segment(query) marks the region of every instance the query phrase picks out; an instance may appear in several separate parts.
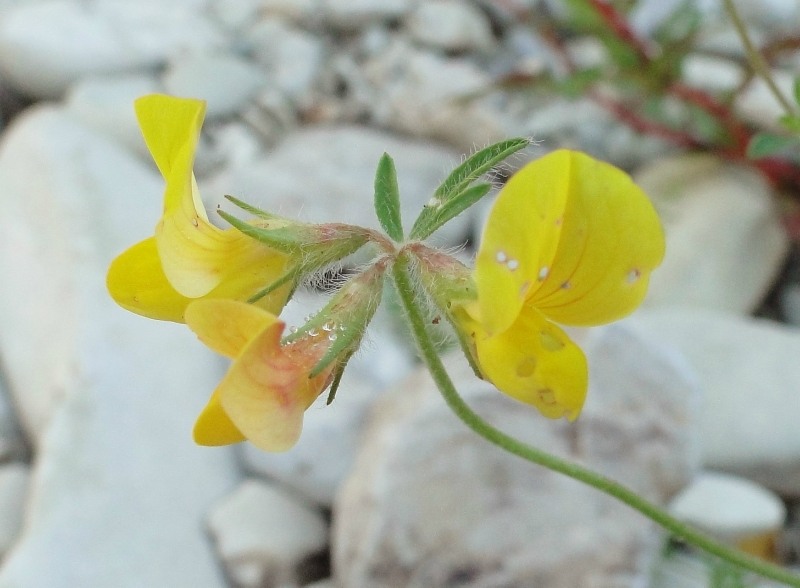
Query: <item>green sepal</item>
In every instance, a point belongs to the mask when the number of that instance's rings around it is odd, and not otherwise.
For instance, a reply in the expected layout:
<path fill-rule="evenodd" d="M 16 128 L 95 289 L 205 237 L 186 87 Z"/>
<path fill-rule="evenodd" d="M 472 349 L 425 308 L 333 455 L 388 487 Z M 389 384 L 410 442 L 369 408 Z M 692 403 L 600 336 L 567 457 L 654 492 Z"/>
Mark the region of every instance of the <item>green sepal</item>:
<path fill-rule="evenodd" d="M 224 197 L 233 204 L 239 208 L 254 215 L 255 216 L 265 220 L 279 220 L 289 222 L 293 222 L 283 217 L 268 212 L 246 203 L 231 195 L 225 195 Z"/>
<path fill-rule="evenodd" d="M 353 354 L 354 353 L 350 353 L 335 370 L 333 379 L 331 383 L 328 395 L 326 402 L 326 406 L 331 404 L 334 400 L 343 376 L 345 368 Z"/>
<path fill-rule="evenodd" d="M 400 242 L 404 239 L 401 219 L 399 190 L 394 162 L 388 154 L 384 153 L 379 162 L 374 182 L 374 206 L 379 222 L 390 238 L 396 242 Z"/>
<path fill-rule="evenodd" d="M 478 151 L 457 167 L 449 175 L 436 190 L 432 199 L 424 208 L 412 227 L 410 234 L 411 239 L 425 239 L 435 230 L 478 200 L 474 200 L 466 206 L 448 209 L 446 215 L 441 211 L 448 205 L 449 201 L 458 197 L 467 190 L 471 184 L 498 164 L 514 153 L 530 145 L 531 141 L 525 138 L 514 138 L 497 143 Z"/>
<path fill-rule="evenodd" d="M 276 290 L 287 283 L 292 282 L 296 283 L 299 280 L 300 274 L 297 267 L 295 267 L 285 273 L 276 280 L 252 296 L 246 301 L 251 304 L 252 304 Z"/>
<path fill-rule="evenodd" d="M 309 242 L 313 235 L 311 225 L 303 225 L 299 224 L 277 228 L 268 228 L 260 227 L 244 221 L 222 210 L 216 211 L 221 217 L 235 228 L 244 234 L 263 243 L 276 250 L 291 254 L 299 253 Z"/>

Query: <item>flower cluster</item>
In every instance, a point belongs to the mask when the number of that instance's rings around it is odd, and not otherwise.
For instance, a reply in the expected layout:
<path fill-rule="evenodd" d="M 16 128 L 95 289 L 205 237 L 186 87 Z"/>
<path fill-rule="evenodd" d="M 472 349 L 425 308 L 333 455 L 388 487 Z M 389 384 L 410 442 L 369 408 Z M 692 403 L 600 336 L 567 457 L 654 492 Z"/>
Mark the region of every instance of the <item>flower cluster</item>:
<path fill-rule="evenodd" d="M 247 221 L 219 212 L 232 228 L 220 229 L 210 222 L 199 196 L 192 168 L 204 112 L 203 101 L 152 95 L 139 99 L 135 106 L 144 139 L 165 181 L 164 209 L 153 236 L 133 246 L 112 261 L 107 278 L 108 291 L 121 307 L 150 318 L 186 323 L 207 346 L 233 361 L 196 422 L 193 438 L 201 445 L 223 445 L 247 440 L 268 451 L 288 450 L 300 436 L 304 411 L 330 385 L 334 393 L 349 358 L 356 351 L 380 301 L 385 275 L 397 270 L 399 258 L 414 261 L 408 267 L 421 294 L 449 320 L 477 374 L 511 396 L 537 407 L 546 417 L 576 419 L 584 400 L 588 381 L 586 359 L 558 325 L 594 325 L 614 320 L 634 310 L 645 295 L 649 274 L 662 261 L 664 242 L 659 221 L 646 195 L 620 170 L 575 151 L 556 151 L 529 164 L 512 177 L 500 193 L 488 220 L 473 270 L 423 242 L 436 229 L 485 195 L 490 186 L 474 182 L 489 168 L 528 143 L 513 139 L 478 152 L 447 177 L 405 238 L 400 218 L 396 179 L 392 160 L 385 154 L 377 169 L 375 208 L 385 233 L 343 224 L 304 224 L 261 211 L 232 198 L 232 202 L 255 217 Z M 347 281 L 315 317 L 289 335 L 278 315 L 304 278 L 368 245 L 375 252 L 373 262 Z"/>

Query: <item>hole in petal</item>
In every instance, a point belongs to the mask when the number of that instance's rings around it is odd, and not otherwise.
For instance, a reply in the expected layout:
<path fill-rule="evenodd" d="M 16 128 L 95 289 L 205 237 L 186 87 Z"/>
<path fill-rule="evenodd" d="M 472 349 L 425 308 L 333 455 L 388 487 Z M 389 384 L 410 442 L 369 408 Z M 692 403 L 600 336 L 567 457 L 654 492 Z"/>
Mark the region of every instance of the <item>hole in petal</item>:
<path fill-rule="evenodd" d="M 543 347 L 547 350 L 553 352 L 558 351 L 565 347 L 565 345 L 561 340 L 551 333 L 547 331 L 540 331 L 540 340 Z"/>
<path fill-rule="evenodd" d="M 556 403 L 555 394 L 553 390 L 549 388 L 543 388 L 536 391 L 536 394 L 542 403 L 549 405 L 555 405 Z"/>
<path fill-rule="evenodd" d="M 518 376 L 523 378 L 531 376 L 534 372 L 536 368 L 537 363 L 536 358 L 532 356 L 528 356 L 518 363 L 516 367 L 516 373 Z"/>

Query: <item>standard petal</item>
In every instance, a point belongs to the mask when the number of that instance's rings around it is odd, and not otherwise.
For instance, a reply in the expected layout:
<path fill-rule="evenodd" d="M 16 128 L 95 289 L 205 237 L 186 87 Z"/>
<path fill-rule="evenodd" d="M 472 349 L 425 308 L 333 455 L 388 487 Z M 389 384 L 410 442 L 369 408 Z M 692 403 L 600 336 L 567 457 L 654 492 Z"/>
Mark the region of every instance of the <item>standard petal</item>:
<path fill-rule="evenodd" d="M 562 324 L 588 326 L 613 321 L 632 312 L 644 297 L 651 271 L 660 264 L 664 254 L 664 237 L 659 218 L 645 193 L 622 170 L 578 152 L 562 151 L 561 157 L 570 161 L 563 171 L 568 180 L 568 196 L 558 248 L 541 287 L 534 291 L 526 304 L 534 305 L 549 318 Z"/>
<path fill-rule="evenodd" d="M 228 299 L 205 299 L 192 302 L 186 309 L 185 318 L 186 323 L 202 342 L 216 352 L 233 359 L 238 356 L 249 342 L 270 326 L 280 321 L 276 316 L 250 304 Z"/>
<path fill-rule="evenodd" d="M 215 391 L 197 419 L 193 431 L 193 439 L 197 444 L 205 446 L 218 446 L 238 443 L 246 439 L 236 427 L 222 408 L 219 398 L 219 392 Z"/>
<path fill-rule="evenodd" d="M 179 98 L 158 94 L 153 94 L 136 99 L 134 106 L 138 121 L 146 144 L 156 164 L 167 183 L 164 205 L 164 211 L 172 210 L 181 204 L 187 196 L 191 199 L 193 195 L 191 173 L 196 149 L 205 112 L 205 101 Z M 196 207 L 206 221 L 203 207 Z"/>
<path fill-rule="evenodd" d="M 261 449 L 274 452 L 286 451 L 295 444 L 301 432 L 304 412 L 322 390 L 327 381 L 328 373 L 312 378 L 308 378 L 308 373 L 324 351 L 312 355 L 295 354 L 280 346 L 280 338 L 284 323 L 278 322 L 268 327 L 246 346 L 242 353 L 234 362 L 218 388 L 223 408 L 234 424 L 248 440 Z"/>
<path fill-rule="evenodd" d="M 177 292 L 171 285 L 163 271 L 157 249 L 155 239 L 151 237 L 132 246 L 112 261 L 107 276 L 107 288 L 114 301 L 127 310 L 153 319 L 183 322 L 184 311 L 191 300 Z"/>
<path fill-rule="evenodd" d="M 475 277 L 483 324 L 489 333 L 500 333 L 513 323 L 532 290 L 536 288 L 550 265 L 557 248 L 569 186 L 568 178 L 569 158 L 565 152 L 555 152 L 530 163 L 513 175 L 497 197 L 486 225 L 477 257 Z"/>
<path fill-rule="evenodd" d="M 526 306 L 511 327 L 499 335 L 489 336 L 476 330 L 475 340 L 480 367 L 487 378 L 501 391 L 525 403 L 535 406 L 548 418 L 566 417 L 570 420 L 577 418 L 585 399 L 588 383 L 588 368 L 584 354 L 563 331 L 534 309 Z"/>

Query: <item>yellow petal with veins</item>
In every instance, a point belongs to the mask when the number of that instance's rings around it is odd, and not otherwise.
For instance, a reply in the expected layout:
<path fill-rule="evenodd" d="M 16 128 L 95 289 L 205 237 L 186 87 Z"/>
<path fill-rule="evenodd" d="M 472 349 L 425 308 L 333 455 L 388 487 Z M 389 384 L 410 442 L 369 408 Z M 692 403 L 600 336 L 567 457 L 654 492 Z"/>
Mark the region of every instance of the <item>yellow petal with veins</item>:
<path fill-rule="evenodd" d="M 187 325 L 205 345 L 224 356 L 234 359 L 241 354 L 246 345 L 268 327 L 280 321 L 275 315 L 252 305 L 232 300 L 222 299 L 204 299 L 192 302 L 185 311 L 185 320 Z"/>
<path fill-rule="evenodd" d="M 558 327 L 533 308 L 525 307 L 512 325 L 500 334 L 491 336 L 481 331 L 480 322 L 474 322 L 473 329 L 480 366 L 485 376 L 501 391 L 523 402 L 534 406 L 547 417 L 576 419 L 583 405 L 588 388 L 588 369 L 585 356 L 576 344 Z"/>
<path fill-rule="evenodd" d="M 560 151 L 547 156 L 560 158 L 566 162 L 562 172 L 568 181 L 566 206 L 558 248 L 548 270 L 548 275 L 539 288 L 532 292 L 527 304 L 534 306 L 549 318 L 563 324 L 587 326 L 609 322 L 627 315 L 639 305 L 645 294 L 651 271 L 659 265 L 664 255 L 664 236 L 658 216 L 648 198 L 629 176 L 615 167 L 578 152 Z"/>
<path fill-rule="evenodd" d="M 568 175 L 569 158 L 557 153 L 539 159 L 525 166 L 511 177 L 496 199 L 485 227 L 475 266 L 475 278 L 484 328 L 490 333 L 500 333 L 513 323 L 530 294 L 539 284 L 543 271 L 547 271 L 557 250 L 569 188 Z"/>
<path fill-rule="evenodd" d="M 278 321 L 264 330 L 244 348 L 243 352 L 234 362 L 218 388 L 222 407 L 236 427 L 251 443 L 265 451 L 277 452 L 289 450 L 297 441 L 301 432 L 304 412 L 319 394 L 327 382 L 330 370 L 314 378 L 307 377 L 310 370 L 320 357 L 300 356 L 280 347 L 280 339 L 284 324 Z"/>

